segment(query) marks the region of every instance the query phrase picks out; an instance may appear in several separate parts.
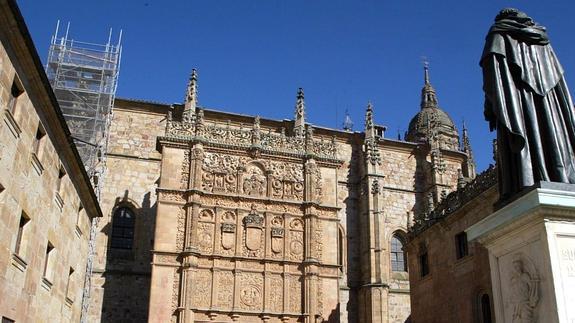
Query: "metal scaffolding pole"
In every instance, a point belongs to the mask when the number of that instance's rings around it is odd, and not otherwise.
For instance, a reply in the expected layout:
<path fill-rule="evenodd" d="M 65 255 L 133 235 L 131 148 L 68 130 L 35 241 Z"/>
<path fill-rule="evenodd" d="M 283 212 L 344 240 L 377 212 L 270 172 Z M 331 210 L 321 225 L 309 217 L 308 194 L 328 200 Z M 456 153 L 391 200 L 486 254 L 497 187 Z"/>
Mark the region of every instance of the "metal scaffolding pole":
<path fill-rule="evenodd" d="M 117 43 L 112 45 L 112 29 L 110 29 L 108 40 L 106 44 L 98 44 L 75 41 L 69 38 L 69 22 L 64 34 L 60 35 L 60 22 L 58 21 L 50 46 L 46 68 L 47 75 L 72 135 L 77 149 L 94 188 L 96 195 L 100 201 L 103 181 L 106 171 L 106 157 L 110 123 L 112 115 L 120 65 L 122 31 L 120 31 Z M 98 218 L 94 218 L 91 224 L 89 240 L 89 253 L 86 268 L 82 303 L 81 322 L 87 322 L 87 316 L 91 291 L 91 280 L 95 250 L 95 241 L 98 224 Z"/>

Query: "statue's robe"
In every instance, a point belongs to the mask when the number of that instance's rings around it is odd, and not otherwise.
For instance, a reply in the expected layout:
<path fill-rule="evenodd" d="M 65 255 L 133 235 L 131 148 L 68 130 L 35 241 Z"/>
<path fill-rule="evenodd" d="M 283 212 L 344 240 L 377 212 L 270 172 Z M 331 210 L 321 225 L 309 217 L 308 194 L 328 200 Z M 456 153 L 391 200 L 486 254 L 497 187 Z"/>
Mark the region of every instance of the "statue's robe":
<path fill-rule="evenodd" d="M 563 70 L 550 44 L 534 44 L 527 41 L 519 41 L 508 33 L 492 32 L 488 34 L 480 65 L 483 69 L 485 100 L 485 117 L 489 121 L 491 130 L 497 129 L 497 165 L 499 173 L 499 191 L 501 200 L 508 199 L 514 194 L 540 181 L 575 183 L 574 146 L 575 148 L 575 120 L 573 103 L 563 76 Z"/>

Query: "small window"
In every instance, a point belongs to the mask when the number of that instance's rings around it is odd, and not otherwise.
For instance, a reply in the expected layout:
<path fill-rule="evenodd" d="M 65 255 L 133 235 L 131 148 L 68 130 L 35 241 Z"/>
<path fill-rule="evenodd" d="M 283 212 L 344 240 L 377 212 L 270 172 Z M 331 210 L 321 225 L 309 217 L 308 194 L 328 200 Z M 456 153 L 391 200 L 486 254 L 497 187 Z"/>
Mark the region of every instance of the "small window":
<path fill-rule="evenodd" d="M 15 323 L 15 321 L 6 317 L 2 317 L 2 323 Z"/>
<path fill-rule="evenodd" d="M 420 254 L 419 259 L 420 265 L 420 269 L 421 277 L 424 277 L 428 275 L 430 271 L 429 270 L 428 254 L 427 251 L 425 251 Z"/>
<path fill-rule="evenodd" d="M 51 255 L 54 249 L 54 247 L 49 241 L 46 250 L 44 265 L 43 276 L 44 278 L 48 278 L 48 276 L 50 273 L 50 269 Z"/>
<path fill-rule="evenodd" d="M 345 238 L 343 230 L 339 227 L 338 234 L 338 247 L 337 262 L 340 267 L 340 271 L 343 272 L 344 270 L 344 260 L 345 256 L 344 251 L 344 240 Z"/>
<path fill-rule="evenodd" d="M 398 234 L 393 234 L 391 241 L 391 263 L 392 271 L 397 272 L 407 272 L 407 263 L 404 250 L 404 243 L 402 239 Z"/>
<path fill-rule="evenodd" d="M 468 255 L 468 247 L 467 236 L 465 232 L 461 232 L 455 236 L 456 250 L 456 255 L 457 259 L 460 259 Z"/>
<path fill-rule="evenodd" d="M 481 317 L 482 315 L 481 322 L 484 323 L 492 323 L 491 311 L 491 307 L 490 298 L 488 294 L 483 294 L 480 299 L 481 305 Z"/>
<path fill-rule="evenodd" d="M 39 122 L 38 126 L 35 138 L 34 137 L 33 147 L 33 151 L 40 160 L 40 154 L 43 147 L 44 138 L 46 134 L 46 132 L 41 124 Z"/>
<path fill-rule="evenodd" d="M 24 91 L 20 81 L 17 76 L 15 76 L 12 85 L 9 99 L 7 107 L 10 112 L 14 116 L 16 112 L 17 100 L 18 98 Z"/>
<path fill-rule="evenodd" d="M 135 223 L 135 219 L 134 214 L 130 208 L 126 207 L 119 207 L 115 212 L 113 218 L 112 231 L 111 244 L 111 248 L 120 249 L 132 249 Z"/>
<path fill-rule="evenodd" d="M 74 271 L 74 270 L 71 266 L 69 269 L 69 273 L 66 286 L 66 290 L 65 294 L 67 298 L 68 297 L 71 283 Z"/>
<path fill-rule="evenodd" d="M 59 173 L 57 183 L 56 192 L 61 193 L 61 191 L 63 179 L 66 175 L 66 172 L 63 167 L 64 166 L 60 166 L 59 171 Z"/>
<path fill-rule="evenodd" d="M 16 242 L 14 250 L 14 254 L 21 255 L 22 247 L 25 241 L 25 235 L 27 227 L 27 225 L 30 220 L 30 218 L 24 213 L 26 212 L 22 212 L 21 214 L 18 231 L 17 233 Z"/>

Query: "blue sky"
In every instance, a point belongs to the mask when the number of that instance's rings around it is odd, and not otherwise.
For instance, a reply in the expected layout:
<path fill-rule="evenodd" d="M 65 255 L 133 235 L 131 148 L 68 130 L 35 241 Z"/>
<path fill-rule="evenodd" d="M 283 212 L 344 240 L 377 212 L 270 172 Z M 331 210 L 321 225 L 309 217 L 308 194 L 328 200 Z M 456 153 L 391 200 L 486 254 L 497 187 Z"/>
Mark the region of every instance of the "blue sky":
<path fill-rule="evenodd" d="M 431 81 L 437 91 L 440 105 L 461 128 L 462 119 L 466 120 L 479 170 L 485 169 L 491 161 L 491 141 L 493 136 L 483 118 L 483 98 L 481 72 L 478 62 L 484 43 L 484 37 L 497 12 L 504 7 L 517 7 L 548 28 L 552 44 L 564 68 L 567 81 L 573 94 L 575 78 L 575 43 L 572 32 L 575 1 L 466 1 L 300 0 L 222 0 L 188 1 L 158 0 L 120 1 L 110 0 L 88 1 L 75 0 L 23 1 L 18 2 L 42 60 L 47 57 L 49 42 L 58 20 L 71 23 L 70 36 L 79 41 L 106 43 L 109 27 L 116 31 L 123 29 L 123 54 L 117 96 L 171 103 L 182 101 L 190 69 L 196 67 L 199 73 L 199 101 L 202 106 L 233 112 L 278 119 L 293 118 L 296 91 L 299 86 L 305 89 L 308 122 L 332 128 L 341 127 L 345 110 L 349 112 L 357 130 L 363 130 L 365 107 L 369 100 L 374 104 L 376 123 L 388 126 L 388 137 L 397 137 L 398 132 L 404 133 L 410 120 L 419 110 L 420 92 L 423 82 L 422 56 L 426 56 L 430 62 Z"/>

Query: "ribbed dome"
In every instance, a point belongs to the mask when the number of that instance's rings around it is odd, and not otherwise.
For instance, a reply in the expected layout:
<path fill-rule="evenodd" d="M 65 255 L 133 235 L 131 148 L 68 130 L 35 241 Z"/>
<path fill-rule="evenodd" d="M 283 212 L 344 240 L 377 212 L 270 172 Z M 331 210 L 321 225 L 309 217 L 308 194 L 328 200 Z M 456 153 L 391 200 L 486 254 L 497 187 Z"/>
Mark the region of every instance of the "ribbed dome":
<path fill-rule="evenodd" d="M 433 129 L 451 135 L 457 135 L 457 131 L 453 122 L 446 112 L 438 108 L 427 107 L 418 112 L 409 123 L 407 138 L 408 141 L 418 141 L 422 138 L 425 138 L 429 130 Z"/>

